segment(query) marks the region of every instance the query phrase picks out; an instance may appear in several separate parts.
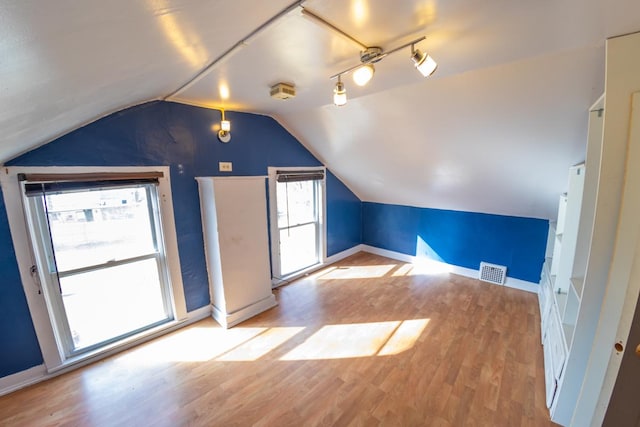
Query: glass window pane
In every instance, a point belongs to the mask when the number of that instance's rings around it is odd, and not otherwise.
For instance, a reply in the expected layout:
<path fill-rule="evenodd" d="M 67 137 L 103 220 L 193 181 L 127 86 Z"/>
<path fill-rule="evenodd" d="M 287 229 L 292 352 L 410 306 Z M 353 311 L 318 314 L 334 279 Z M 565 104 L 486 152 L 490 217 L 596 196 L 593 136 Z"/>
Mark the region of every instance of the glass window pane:
<path fill-rule="evenodd" d="M 164 304 L 156 259 L 150 259 L 61 278 L 60 283 L 62 298 L 75 350 L 85 348 L 158 322 L 169 319 Z"/>
<path fill-rule="evenodd" d="M 299 181 L 297 182 L 277 182 L 277 190 L 276 188 L 278 215 L 278 228 L 284 228 L 290 226 L 312 222 L 316 220 L 316 213 L 314 188 L 316 181 Z"/>
<path fill-rule="evenodd" d="M 49 224 L 56 258 L 57 270 L 62 272 L 93 265 L 97 265 L 112 261 L 125 259 L 156 252 L 154 229 L 149 212 L 146 187 L 130 187 L 125 189 L 108 189 L 47 195 L 46 199 Z"/>
<path fill-rule="evenodd" d="M 291 228 L 280 231 L 280 248 L 281 274 L 286 275 L 318 263 L 316 224 L 315 223 Z"/>

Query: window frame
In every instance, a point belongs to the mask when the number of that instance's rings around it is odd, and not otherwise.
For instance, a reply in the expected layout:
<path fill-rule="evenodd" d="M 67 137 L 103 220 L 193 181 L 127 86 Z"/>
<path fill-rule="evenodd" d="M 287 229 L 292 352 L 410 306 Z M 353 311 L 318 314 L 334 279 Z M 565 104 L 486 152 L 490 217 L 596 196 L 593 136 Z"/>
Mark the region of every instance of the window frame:
<path fill-rule="evenodd" d="M 115 351 L 119 348 L 128 346 L 162 330 L 171 328 L 187 320 L 187 314 L 178 248 L 171 189 L 169 166 L 123 167 L 25 167 L 16 166 L 3 168 L 0 178 L 11 234 L 21 279 L 37 338 L 41 349 L 45 367 L 49 373 L 61 370 L 77 363 Z M 37 259 L 43 255 L 34 252 L 29 228 L 35 226 L 26 211 L 24 194 L 18 178 L 19 174 L 59 173 L 78 174 L 111 173 L 144 173 L 147 172 L 162 172 L 162 177 L 158 179 L 157 200 L 165 250 L 165 263 L 170 284 L 170 302 L 173 310 L 174 320 L 92 351 L 85 352 L 80 354 L 67 356 L 57 342 L 53 328 L 54 322 L 50 316 L 42 290 L 40 274 L 32 270 L 33 266 L 45 265 Z"/>
<path fill-rule="evenodd" d="M 269 220 L 271 259 L 272 287 L 277 287 L 285 283 L 310 271 L 317 269 L 326 263 L 326 242 L 327 238 L 326 217 L 326 169 L 323 165 L 316 167 L 268 167 Z M 279 237 L 280 229 L 277 218 L 277 183 L 276 179 L 278 171 L 301 171 L 305 172 L 322 171 L 324 174 L 324 179 L 318 180 L 316 203 L 320 204 L 318 211 L 318 225 L 319 231 L 317 232 L 318 244 L 318 263 L 298 271 L 282 276 L 280 270 L 281 262 L 279 250 L 279 245 L 280 241 Z"/>

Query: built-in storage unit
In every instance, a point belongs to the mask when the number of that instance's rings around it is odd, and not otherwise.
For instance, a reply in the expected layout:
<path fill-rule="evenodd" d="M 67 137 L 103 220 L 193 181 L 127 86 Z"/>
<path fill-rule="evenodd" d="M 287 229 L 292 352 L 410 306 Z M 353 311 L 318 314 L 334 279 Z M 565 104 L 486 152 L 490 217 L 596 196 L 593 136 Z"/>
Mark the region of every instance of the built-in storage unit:
<path fill-rule="evenodd" d="M 276 301 L 271 289 L 266 200 L 266 177 L 198 177 L 202 223 L 206 260 L 214 319 L 224 327 L 228 328 L 276 305 Z"/>
<path fill-rule="evenodd" d="M 593 227 L 602 131 L 602 112 L 603 98 L 594 105 L 590 116 L 586 163 L 570 167 L 567 193 L 560 195 L 557 223 L 550 223 L 547 250 L 539 291 L 539 297 L 542 323 L 541 328 L 544 357 L 547 404 L 553 420 L 562 425 L 569 425 L 578 398 L 585 373 L 585 368 L 590 352 L 583 349 L 592 344 L 595 331 L 593 325 L 586 322 L 579 322 L 579 313 L 590 313 L 599 310 L 602 301 L 585 295 L 584 288 L 589 285 L 586 273 Z"/>

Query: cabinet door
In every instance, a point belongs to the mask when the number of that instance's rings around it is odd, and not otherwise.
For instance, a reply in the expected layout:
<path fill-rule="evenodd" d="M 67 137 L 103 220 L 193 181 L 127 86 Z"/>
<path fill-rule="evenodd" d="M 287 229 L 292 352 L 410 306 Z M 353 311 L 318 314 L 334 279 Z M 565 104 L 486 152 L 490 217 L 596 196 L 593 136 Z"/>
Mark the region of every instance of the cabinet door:
<path fill-rule="evenodd" d="M 544 344 L 544 338 L 548 331 L 549 319 L 550 318 L 553 305 L 553 297 L 551 284 L 552 283 L 548 280 L 542 282 L 541 287 L 541 294 L 543 310 L 541 313 L 541 338 Z"/>
<path fill-rule="evenodd" d="M 545 279 L 544 274 L 542 280 L 540 284 L 538 295 L 540 309 L 541 325 L 541 343 L 544 344 L 545 318 L 546 313 L 547 309 L 546 304 L 546 291 L 544 281 L 545 283 Z"/>
<path fill-rule="evenodd" d="M 544 312 L 546 307 L 545 308 L 546 300 L 546 284 L 549 280 L 546 270 L 546 263 L 543 267 L 538 292 L 538 297 L 541 317 Z"/>
<path fill-rule="evenodd" d="M 549 409 L 552 405 L 556 390 L 557 386 L 557 381 L 554 374 L 551 346 L 549 334 L 545 334 L 543 352 L 544 360 L 545 376 L 546 398 L 546 404 Z"/>
<path fill-rule="evenodd" d="M 563 335 L 561 330 L 561 326 L 557 310 L 550 310 L 552 311 L 550 315 L 548 331 L 550 348 L 552 356 L 553 366 L 553 371 L 555 379 L 558 380 L 563 370 L 566 357 L 564 341 Z"/>
<path fill-rule="evenodd" d="M 232 313 L 270 296 L 271 292 L 268 239 L 267 234 L 267 220 L 265 179 L 261 177 L 252 178 L 244 177 L 227 177 L 223 178 L 214 178 L 214 187 L 220 255 L 222 277 L 227 313 Z"/>

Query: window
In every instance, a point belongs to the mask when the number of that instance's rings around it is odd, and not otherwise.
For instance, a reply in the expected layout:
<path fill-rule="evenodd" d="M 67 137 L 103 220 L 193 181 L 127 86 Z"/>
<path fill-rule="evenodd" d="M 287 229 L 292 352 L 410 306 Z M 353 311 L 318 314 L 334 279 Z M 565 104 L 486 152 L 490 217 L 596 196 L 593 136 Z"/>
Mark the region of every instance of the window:
<path fill-rule="evenodd" d="M 324 255 L 324 223 L 323 219 L 324 193 L 324 169 L 298 169 L 270 168 L 270 196 L 271 218 L 272 260 L 273 279 L 284 280 L 318 264 L 322 263 Z"/>
<path fill-rule="evenodd" d="M 9 168 L 9 172 L 21 185 L 6 185 L 7 198 L 17 194 L 18 203 L 6 203 L 17 257 L 22 270 L 31 271 L 33 277 L 23 276 L 25 291 L 47 368 L 51 371 L 68 364 L 99 353 L 163 327 L 167 327 L 186 317 L 186 310 L 179 267 L 167 168 L 108 168 L 107 172 L 86 172 L 87 168 L 63 168 L 66 173 L 38 173 L 48 168 Z M 24 201 L 23 227 L 18 220 L 20 193 Z M 22 235 L 30 243 L 26 246 L 17 243 Z M 36 297 L 34 291 L 34 278 L 39 287 Z M 3 190 L 8 179 L 3 176 Z M 169 260 L 168 251 L 174 255 Z"/>

